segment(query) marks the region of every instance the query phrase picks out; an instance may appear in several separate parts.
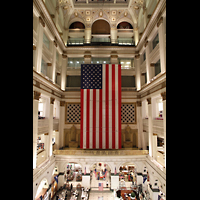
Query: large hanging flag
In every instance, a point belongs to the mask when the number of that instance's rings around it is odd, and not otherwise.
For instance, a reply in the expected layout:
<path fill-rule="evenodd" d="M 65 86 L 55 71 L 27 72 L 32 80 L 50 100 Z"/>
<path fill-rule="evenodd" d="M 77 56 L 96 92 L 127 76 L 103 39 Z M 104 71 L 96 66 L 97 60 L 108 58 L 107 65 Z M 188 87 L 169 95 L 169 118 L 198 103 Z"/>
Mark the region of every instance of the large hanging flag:
<path fill-rule="evenodd" d="M 80 148 L 85 149 L 121 149 L 121 64 L 82 64 L 81 67 L 81 127 Z"/>

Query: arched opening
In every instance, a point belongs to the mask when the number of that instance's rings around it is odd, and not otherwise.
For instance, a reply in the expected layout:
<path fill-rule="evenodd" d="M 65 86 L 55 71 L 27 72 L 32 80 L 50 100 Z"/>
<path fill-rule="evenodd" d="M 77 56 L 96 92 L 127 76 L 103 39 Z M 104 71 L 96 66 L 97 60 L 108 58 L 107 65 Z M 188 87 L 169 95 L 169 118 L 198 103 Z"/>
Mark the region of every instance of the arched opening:
<path fill-rule="evenodd" d="M 125 21 L 122 22 L 117 25 L 117 29 L 133 29 L 133 26 L 129 23 Z"/>
<path fill-rule="evenodd" d="M 73 22 L 69 27 L 69 29 L 85 29 L 85 25 L 81 22 L 77 21 L 75 22 Z"/>
<path fill-rule="evenodd" d="M 41 198 L 42 195 L 42 199 L 43 199 L 46 193 L 49 186 L 48 182 L 46 178 L 43 178 L 39 185 L 36 193 L 35 200 L 40 200 Z"/>
<path fill-rule="evenodd" d="M 111 168 L 107 163 L 101 162 L 96 162 L 98 163 L 94 163 L 90 168 L 91 178 L 91 186 L 92 190 L 99 190 L 99 184 L 101 184 L 103 190 L 110 190 L 111 184 Z"/>
<path fill-rule="evenodd" d="M 130 162 L 126 162 L 126 163 L 121 164 L 119 168 L 119 188 L 122 189 L 133 189 L 134 185 L 136 185 L 136 175 L 137 169 L 135 164 Z"/>
<path fill-rule="evenodd" d="M 67 187 L 72 184 L 75 188 L 82 183 L 82 167 L 79 163 L 73 162 L 68 162 L 65 167 L 64 176 L 64 184 L 67 184 Z"/>
<path fill-rule="evenodd" d="M 92 26 L 92 34 L 110 34 L 110 26 L 108 22 L 104 20 L 98 20 L 94 22 Z"/>

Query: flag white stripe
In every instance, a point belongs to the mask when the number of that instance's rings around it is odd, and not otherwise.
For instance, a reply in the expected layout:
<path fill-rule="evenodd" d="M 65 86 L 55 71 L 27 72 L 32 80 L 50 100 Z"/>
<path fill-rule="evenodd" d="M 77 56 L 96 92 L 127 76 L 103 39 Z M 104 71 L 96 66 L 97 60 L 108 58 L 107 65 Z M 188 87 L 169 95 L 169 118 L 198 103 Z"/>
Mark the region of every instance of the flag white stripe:
<path fill-rule="evenodd" d="M 102 88 L 102 149 L 105 149 L 105 143 L 106 145 L 105 140 L 105 123 L 106 125 L 105 120 L 106 120 L 105 115 L 106 114 L 105 111 L 106 110 L 105 105 L 105 93 L 106 89 L 105 87 L 106 79 L 105 72 L 106 68 L 105 66 L 107 65 L 103 65 L 102 68 L 103 68 L 102 71 L 103 69 L 102 80 L 103 80 L 102 85 L 103 83 Z"/>
<path fill-rule="evenodd" d="M 86 104 L 87 100 L 86 102 L 87 98 L 86 99 L 87 95 L 87 90 L 85 89 L 83 94 L 84 96 L 84 103 L 83 101 L 84 105 L 83 108 L 84 106 L 83 115 L 83 148 L 86 148 Z"/>
<path fill-rule="evenodd" d="M 99 89 L 96 89 L 96 148 L 99 148 Z"/>
<path fill-rule="evenodd" d="M 89 120 L 90 120 L 89 123 L 89 148 L 93 148 L 93 89 L 90 89 L 90 100 L 89 98 L 90 102 L 89 104 L 90 106 L 90 111 L 89 115 L 90 113 Z"/>
<path fill-rule="evenodd" d="M 115 65 L 115 131 L 116 129 L 115 136 L 115 149 L 118 149 L 118 133 L 119 135 L 118 128 L 118 65 Z"/>
<path fill-rule="evenodd" d="M 109 64 L 109 149 L 112 149 L 112 64 Z"/>

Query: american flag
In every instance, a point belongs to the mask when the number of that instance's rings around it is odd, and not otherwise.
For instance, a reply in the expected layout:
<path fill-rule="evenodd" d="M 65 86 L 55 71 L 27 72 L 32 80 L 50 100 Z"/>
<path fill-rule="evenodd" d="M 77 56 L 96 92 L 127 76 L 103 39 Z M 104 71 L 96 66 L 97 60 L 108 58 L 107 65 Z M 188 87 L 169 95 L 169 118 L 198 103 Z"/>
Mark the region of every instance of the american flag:
<path fill-rule="evenodd" d="M 81 127 L 80 148 L 85 149 L 121 149 L 121 64 L 82 64 L 81 67 Z"/>
<path fill-rule="evenodd" d="M 99 191 L 103 191 L 103 183 L 99 183 L 98 186 L 99 184 Z"/>

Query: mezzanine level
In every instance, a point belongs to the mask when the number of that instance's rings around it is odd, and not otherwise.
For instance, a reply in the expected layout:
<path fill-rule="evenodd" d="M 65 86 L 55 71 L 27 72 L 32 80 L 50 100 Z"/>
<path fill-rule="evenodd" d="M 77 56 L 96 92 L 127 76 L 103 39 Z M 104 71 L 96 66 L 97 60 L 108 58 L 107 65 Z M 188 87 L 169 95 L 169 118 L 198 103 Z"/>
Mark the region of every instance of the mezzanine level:
<path fill-rule="evenodd" d="M 48 133 L 49 129 L 49 119 L 47 118 L 43 119 L 38 119 L 38 135 Z M 59 119 L 53 119 L 53 130 L 59 130 Z"/>

